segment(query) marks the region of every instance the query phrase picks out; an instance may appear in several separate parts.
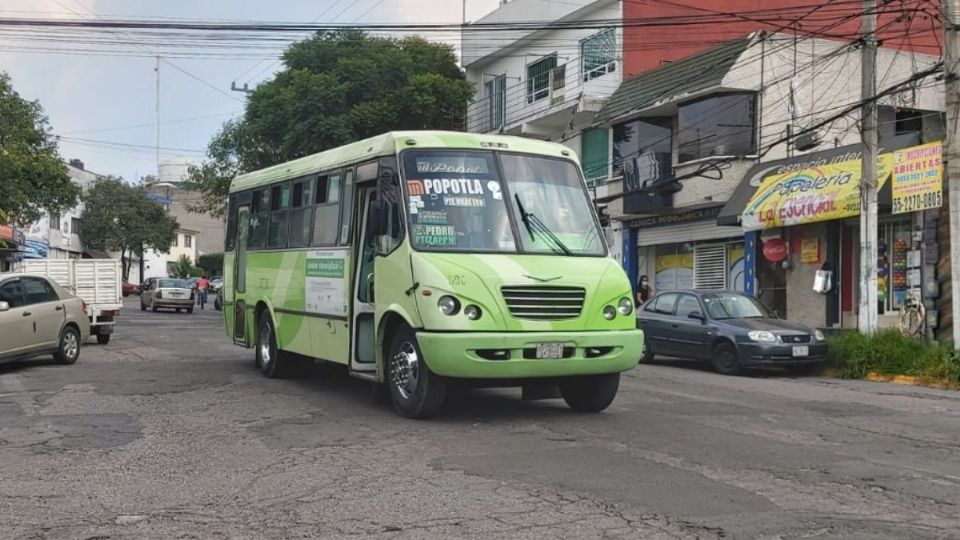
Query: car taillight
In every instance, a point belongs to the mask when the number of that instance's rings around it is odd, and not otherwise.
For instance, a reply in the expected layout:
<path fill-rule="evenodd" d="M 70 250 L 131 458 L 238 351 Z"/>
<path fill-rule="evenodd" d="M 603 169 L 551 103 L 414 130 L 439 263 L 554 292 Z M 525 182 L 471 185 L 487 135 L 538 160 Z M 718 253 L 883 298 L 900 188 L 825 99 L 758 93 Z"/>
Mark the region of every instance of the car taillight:
<path fill-rule="evenodd" d="M 83 312 L 85 315 L 89 315 L 89 313 L 88 306 L 86 302 L 82 300 L 82 308 Z"/>
<path fill-rule="evenodd" d="M 162 299 L 162 295 L 161 291 L 158 290 L 155 296 L 158 299 Z"/>

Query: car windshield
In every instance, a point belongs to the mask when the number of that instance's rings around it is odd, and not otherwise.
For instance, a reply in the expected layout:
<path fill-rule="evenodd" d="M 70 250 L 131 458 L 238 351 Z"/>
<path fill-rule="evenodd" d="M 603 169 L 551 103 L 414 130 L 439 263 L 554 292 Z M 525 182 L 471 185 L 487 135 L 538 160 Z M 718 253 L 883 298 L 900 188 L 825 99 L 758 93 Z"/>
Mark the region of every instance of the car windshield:
<path fill-rule="evenodd" d="M 755 299 L 746 295 L 729 293 L 708 294 L 702 297 L 709 316 L 714 319 L 763 318 L 767 318 L 772 316 L 765 306 Z"/>
<path fill-rule="evenodd" d="M 425 250 L 515 253 L 520 245 L 525 252 L 591 255 L 605 255 L 605 250 L 591 207 L 575 164 L 565 160 L 506 154 L 499 155 L 507 185 L 502 182 L 497 165 L 497 156 L 491 151 L 407 151 L 403 158 L 407 203 L 412 242 L 416 249 Z M 515 237 L 507 211 L 512 211 L 523 239 Z"/>
<path fill-rule="evenodd" d="M 158 288 L 178 288 L 185 289 L 190 287 L 187 281 L 179 279 L 164 279 L 159 282 Z"/>

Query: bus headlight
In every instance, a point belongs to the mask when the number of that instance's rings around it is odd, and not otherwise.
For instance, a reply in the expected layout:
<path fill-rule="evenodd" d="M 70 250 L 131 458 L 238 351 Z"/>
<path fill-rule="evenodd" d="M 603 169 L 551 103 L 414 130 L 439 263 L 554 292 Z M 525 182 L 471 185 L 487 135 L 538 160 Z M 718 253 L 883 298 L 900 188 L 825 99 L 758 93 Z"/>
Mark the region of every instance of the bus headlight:
<path fill-rule="evenodd" d="M 604 318 L 608 320 L 612 320 L 616 317 L 617 311 L 612 305 L 608 305 L 603 308 L 603 314 Z"/>
<path fill-rule="evenodd" d="M 444 295 L 438 301 L 438 307 L 443 314 L 450 316 L 457 314 L 460 309 L 460 303 L 454 296 Z"/>
<path fill-rule="evenodd" d="M 464 315 L 470 320 L 477 320 L 482 316 L 482 312 L 478 306 L 474 305 L 469 305 L 464 308 Z"/>
<path fill-rule="evenodd" d="M 626 316 L 630 315 L 633 310 L 633 306 L 632 301 L 628 298 L 624 297 L 619 300 L 618 306 L 618 310 L 621 315 Z"/>

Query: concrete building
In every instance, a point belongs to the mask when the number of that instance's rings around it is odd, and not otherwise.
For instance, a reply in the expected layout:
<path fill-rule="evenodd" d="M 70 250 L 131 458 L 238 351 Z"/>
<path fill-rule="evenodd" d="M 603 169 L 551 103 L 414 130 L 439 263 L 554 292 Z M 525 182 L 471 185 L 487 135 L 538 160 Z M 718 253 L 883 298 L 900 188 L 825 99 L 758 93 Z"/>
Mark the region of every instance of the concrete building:
<path fill-rule="evenodd" d="M 801 227 L 759 227 L 740 219 L 764 179 L 783 166 L 804 170 L 811 164 L 832 163 L 842 156 L 855 160 L 859 151 L 858 110 L 859 92 L 860 51 L 846 42 L 778 34 L 754 33 L 641 74 L 624 82 L 598 115 L 598 120 L 611 128 L 613 173 L 607 187 L 612 195 L 621 190 L 623 194 L 609 202 L 610 217 L 622 223 L 624 265 L 633 279 L 648 274 L 656 290 L 691 288 L 733 288 L 756 294 L 782 315 L 818 326 L 855 326 L 855 293 L 857 227 L 855 221 L 811 219 Z M 943 139 L 943 94 L 936 86 L 909 84 L 880 100 L 881 146 L 888 150 Z M 937 63 L 937 56 L 882 49 L 878 55 L 878 89 L 888 88 Z M 835 296 L 811 294 L 813 279 L 827 261 L 837 268 Z M 915 225 L 911 217 L 886 217 L 880 231 L 892 240 Z M 773 264 L 758 255 L 767 241 L 789 245 L 787 257 Z M 815 255 L 801 263 L 802 239 L 822 239 Z M 898 292 L 886 306 L 888 313 L 896 309 L 903 295 Z"/>
<path fill-rule="evenodd" d="M 159 180 L 152 178 L 145 184 L 151 198 L 165 206 L 169 214 L 176 218 L 182 229 L 187 232 L 180 234 L 190 234 L 196 250 L 195 256 L 211 253 L 220 253 L 224 250 L 225 228 L 225 221 L 207 215 L 190 212 L 189 207 L 199 202 L 201 195 L 197 192 L 185 189 L 183 182 L 187 179 L 189 167 L 197 164 L 193 161 L 186 158 L 164 160 L 160 163 Z"/>

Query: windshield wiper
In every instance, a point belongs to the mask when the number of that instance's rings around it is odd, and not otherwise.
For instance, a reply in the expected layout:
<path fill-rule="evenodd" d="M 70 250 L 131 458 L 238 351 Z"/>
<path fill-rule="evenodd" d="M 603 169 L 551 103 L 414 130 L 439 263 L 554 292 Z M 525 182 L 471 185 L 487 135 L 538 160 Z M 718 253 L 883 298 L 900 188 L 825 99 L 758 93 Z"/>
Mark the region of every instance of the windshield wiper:
<path fill-rule="evenodd" d="M 532 241 L 536 240 L 534 233 L 535 231 L 551 240 L 554 245 L 554 250 L 568 256 L 572 255 L 571 250 L 552 232 L 536 215 L 531 212 L 526 212 L 523 204 L 520 199 L 518 194 L 515 194 L 515 200 L 523 222 L 529 233 Z"/>

